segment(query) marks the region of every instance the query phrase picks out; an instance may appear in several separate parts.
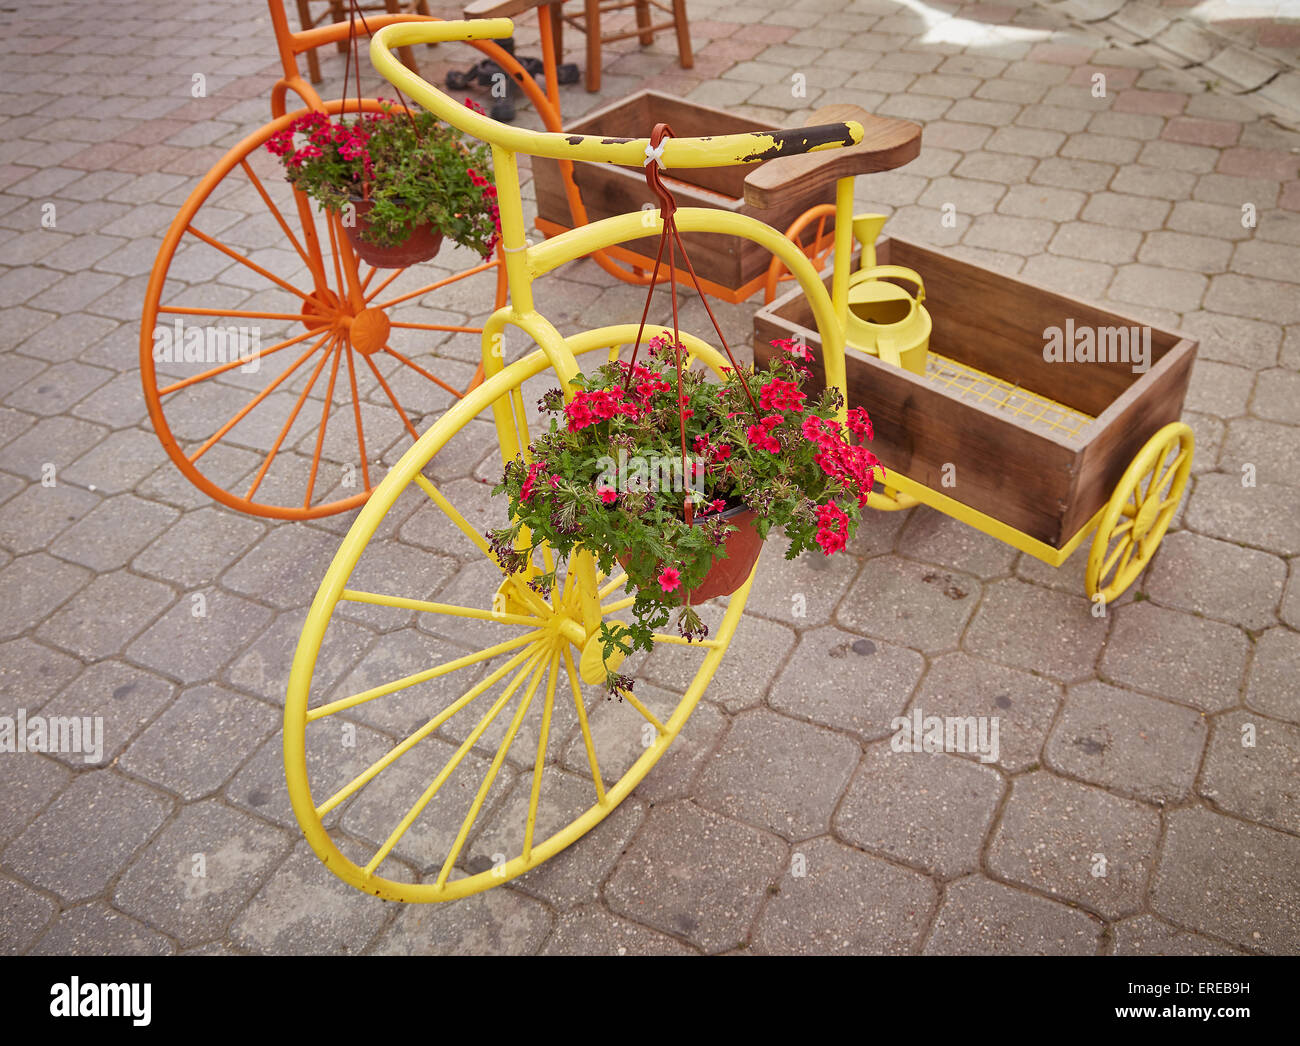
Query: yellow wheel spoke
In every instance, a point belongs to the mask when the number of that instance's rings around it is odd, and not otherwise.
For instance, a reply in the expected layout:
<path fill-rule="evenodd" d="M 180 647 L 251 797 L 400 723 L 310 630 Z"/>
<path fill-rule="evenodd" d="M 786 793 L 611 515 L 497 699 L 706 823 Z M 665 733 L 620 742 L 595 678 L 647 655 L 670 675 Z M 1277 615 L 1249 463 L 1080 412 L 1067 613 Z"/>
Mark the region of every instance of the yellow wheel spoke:
<path fill-rule="evenodd" d="M 666 728 L 635 696 L 631 690 L 620 690 L 619 694 L 650 723 L 654 726 L 657 732 L 661 735 L 666 732 Z"/>
<path fill-rule="evenodd" d="M 675 645 L 713 649 L 720 645 L 716 640 L 702 639 L 689 640 L 682 636 L 664 633 L 656 633 L 652 635 L 653 642 Z"/>
<path fill-rule="evenodd" d="M 1104 578 L 1108 575 L 1111 568 L 1125 548 L 1131 547 L 1133 543 L 1131 535 L 1125 534 L 1123 539 L 1107 557 L 1103 562 L 1098 575 L 1099 580 Z"/>
<path fill-rule="evenodd" d="M 610 604 L 601 604 L 601 612 L 606 615 L 614 613 L 632 606 L 635 601 L 635 597 L 628 597 Z"/>
<path fill-rule="evenodd" d="M 332 796 L 317 809 L 318 816 L 323 816 L 335 808 L 417 744 L 431 734 L 472 701 L 489 689 L 535 651 L 530 648 L 520 652 L 477 683 L 436 716 L 410 735 Z"/>
<path fill-rule="evenodd" d="M 415 482 L 438 507 L 471 541 L 474 545 L 495 562 L 495 557 L 491 552 L 484 538 L 463 516 L 431 481 L 421 473 L 416 473 L 414 477 Z"/>
<path fill-rule="evenodd" d="M 598 804 L 606 804 L 606 795 L 600 772 L 598 760 L 583 700 L 581 687 L 570 651 L 566 646 L 563 655 L 588 760 L 597 797 Z"/>
<path fill-rule="evenodd" d="M 626 572 L 621 572 L 607 582 L 597 593 L 599 599 L 603 600 L 615 591 L 622 587 L 626 581 L 627 577 Z"/>
<path fill-rule="evenodd" d="M 1173 460 L 1149 489 L 1147 496 L 1149 497 L 1154 493 L 1158 494 L 1160 490 L 1164 487 L 1166 480 L 1172 476 L 1184 460 L 1186 456 L 1186 450 L 1180 450 Z"/>
<path fill-rule="evenodd" d="M 307 710 L 306 721 L 311 722 L 344 710 L 477 663 L 537 640 L 544 634 L 544 630 L 539 629 L 428 669 L 403 677 L 359 693 Z"/>
<path fill-rule="evenodd" d="M 560 654 L 557 649 L 552 655 L 548 672 L 548 680 L 536 755 L 522 850 L 523 859 L 528 860 L 531 854 L 543 772 L 549 736 L 549 730 L 558 678 L 558 669 Z"/>
<path fill-rule="evenodd" d="M 1135 518 L 1129 518 L 1126 522 L 1117 525 L 1112 529 L 1111 534 L 1112 538 L 1117 537 L 1128 531 L 1134 526 Z"/>
<path fill-rule="evenodd" d="M 1117 579 L 1122 578 L 1125 570 L 1129 563 L 1134 551 L 1138 549 L 1138 543 L 1129 540 L 1116 572 Z"/>
<path fill-rule="evenodd" d="M 460 764 L 478 739 L 508 702 L 529 672 L 542 655 L 542 651 L 534 651 L 510 684 L 444 766 L 419 798 L 406 813 L 390 835 L 372 857 L 363 870 L 366 875 L 372 875 L 450 776 Z M 445 876 L 440 878 L 439 883 L 445 882 Z"/>
<path fill-rule="evenodd" d="M 547 663 L 540 652 L 535 658 L 536 668 L 515 714 L 493 758 L 445 860 L 435 884 L 440 887 L 444 885 L 460 853 L 509 749 L 530 706 Z M 490 718 L 483 723 L 484 728 L 490 722 Z"/>
<path fill-rule="evenodd" d="M 345 589 L 341 594 L 340 598 L 358 602 L 453 616 L 492 621 L 507 624 L 536 627 L 542 622 L 535 616 L 528 616 L 409 598 L 355 590 Z"/>

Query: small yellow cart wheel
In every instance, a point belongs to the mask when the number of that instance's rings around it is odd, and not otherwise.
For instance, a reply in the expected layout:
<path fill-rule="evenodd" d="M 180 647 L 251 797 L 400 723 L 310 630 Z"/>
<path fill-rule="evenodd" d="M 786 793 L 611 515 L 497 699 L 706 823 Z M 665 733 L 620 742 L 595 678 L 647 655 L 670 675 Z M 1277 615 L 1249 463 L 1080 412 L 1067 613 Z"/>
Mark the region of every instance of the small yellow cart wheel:
<path fill-rule="evenodd" d="M 1141 449 L 1120 480 L 1103 514 L 1091 547 L 1085 579 L 1087 594 L 1091 599 L 1100 594 L 1107 603 L 1113 602 L 1135 581 L 1149 563 L 1164 535 L 1182 497 L 1188 481 L 1194 448 L 1193 431 L 1185 424 L 1176 421 L 1161 428 Z"/>
<path fill-rule="evenodd" d="M 660 634 L 638 669 L 678 683 L 680 700 L 656 714 L 632 691 L 616 702 L 581 685 L 598 676 L 598 627 L 632 605 L 621 570 L 606 578 L 590 552 L 576 551 L 549 591 L 535 591 L 536 568 L 504 577 L 482 531 L 506 525 L 506 502 L 490 498 L 483 480 L 500 473 L 487 419 L 494 418 L 502 456 L 511 458 L 529 445 L 530 405 L 559 381 L 541 350 L 500 369 L 459 401 L 408 450 L 366 503 L 326 573 L 304 625 L 289 680 L 284 723 L 285 777 L 296 818 L 314 851 L 333 873 L 360 890 L 392 901 L 449 901 L 499 885 L 541 864 L 599 823 L 632 791 L 676 737 L 716 671 L 742 615 L 754 575 L 715 614 L 711 636 L 689 643 L 675 634 Z M 362 668 L 341 681 L 332 676 L 331 629 L 354 635 L 359 615 L 380 633 Z M 566 340 L 574 355 L 631 343 L 636 324 L 594 330 Z M 683 333 L 683 346 L 717 373 L 727 361 L 703 342 Z M 548 547 L 533 554 L 548 572 L 555 564 Z M 397 539 L 370 543 L 381 522 Z M 448 584 L 448 555 L 461 560 Z M 466 474 L 447 480 L 457 462 Z"/>

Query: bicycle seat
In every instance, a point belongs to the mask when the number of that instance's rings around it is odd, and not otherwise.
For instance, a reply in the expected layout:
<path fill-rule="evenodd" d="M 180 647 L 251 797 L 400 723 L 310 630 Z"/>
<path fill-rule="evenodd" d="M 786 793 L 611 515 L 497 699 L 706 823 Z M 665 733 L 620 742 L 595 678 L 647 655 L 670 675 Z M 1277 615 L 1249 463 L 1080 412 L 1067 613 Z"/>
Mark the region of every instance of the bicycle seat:
<path fill-rule="evenodd" d="M 861 125 L 864 133 L 860 143 L 831 151 L 778 157 L 769 161 L 747 175 L 744 182 L 744 198 L 752 207 L 769 208 L 780 203 L 782 194 L 797 185 L 801 191 L 810 193 L 845 177 L 893 169 L 908 163 L 920 153 L 921 127 L 908 121 L 872 115 L 852 104 L 834 104 L 820 108 L 811 114 L 805 123 L 818 125 L 838 121 L 852 121 Z"/>

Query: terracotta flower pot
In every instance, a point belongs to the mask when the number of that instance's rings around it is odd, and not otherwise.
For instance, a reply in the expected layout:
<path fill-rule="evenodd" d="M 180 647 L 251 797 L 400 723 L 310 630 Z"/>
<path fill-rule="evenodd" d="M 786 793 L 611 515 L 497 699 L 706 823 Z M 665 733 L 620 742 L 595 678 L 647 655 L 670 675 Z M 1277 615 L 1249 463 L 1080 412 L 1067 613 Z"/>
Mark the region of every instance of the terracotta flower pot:
<path fill-rule="evenodd" d="M 739 528 L 729 532 L 725 537 L 723 557 L 715 561 L 701 582 L 693 591 L 683 594 L 683 601 L 689 605 L 696 605 L 711 599 L 733 593 L 747 580 L 761 551 L 763 543 L 754 525 L 754 512 L 743 505 L 723 510 L 722 517 Z M 711 515 L 694 517 L 696 524 L 717 517 Z M 618 562 L 626 568 L 628 556 L 618 556 Z"/>
<path fill-rule="evenodd" d="M 763 542 L 754 526 L 754 512 L 743 505 L 722 511 L 722 517 L 737 527 L 726 535 L 723 557 L 715 561 L 701 582 L 685 599 L 688 604 L 695 605 L 720 596 L 729 595 L 738 589 L 748 578 L 761 551 Z"/>
<path fill-rule="evenodd" d="M 406 240 L 392 246 L 380 246 L 362 239 L 361 234 L 370 227 L 366 218 L 373 206 L 373 200 L 354 200 L 356 221 L 353 226 L 343 226 L 347 237 L 361 259 L 375 268 L 403 268 L 429 260 L 437 255 L 444 238 L 443 234 L 426 223 L 417 225 Z"/>

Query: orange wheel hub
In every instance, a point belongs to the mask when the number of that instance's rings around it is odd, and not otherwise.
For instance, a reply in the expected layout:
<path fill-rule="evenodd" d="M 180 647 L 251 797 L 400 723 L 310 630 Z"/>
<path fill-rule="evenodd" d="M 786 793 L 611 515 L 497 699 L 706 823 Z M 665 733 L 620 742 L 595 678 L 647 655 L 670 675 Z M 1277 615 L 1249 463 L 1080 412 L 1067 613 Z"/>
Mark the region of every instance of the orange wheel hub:
<path fill-rule="evenodd" d="M 383 349 L 388 340 L 391 324 L 383 309 L 366 308 L 351 319 L 349 336 L 352 347 L 367 356 Z"/>

